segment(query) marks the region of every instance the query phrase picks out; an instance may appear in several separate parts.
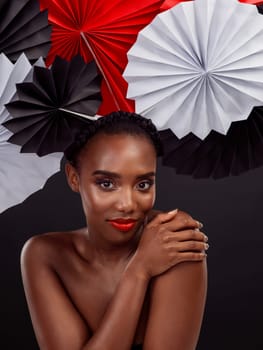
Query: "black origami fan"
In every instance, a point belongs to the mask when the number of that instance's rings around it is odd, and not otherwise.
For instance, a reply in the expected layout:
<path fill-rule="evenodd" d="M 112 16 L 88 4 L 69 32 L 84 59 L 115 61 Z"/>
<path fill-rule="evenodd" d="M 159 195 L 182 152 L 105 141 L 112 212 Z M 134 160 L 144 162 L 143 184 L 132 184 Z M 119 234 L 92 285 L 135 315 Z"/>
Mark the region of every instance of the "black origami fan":
<path fill-rule="evenodd" d="M 201 140 L 193 134 L 189 134 L 180 140 L 169 130 L 162 131 L 161 135 L 163 142 L 165 155 L 163 159 L 163 164 L 174 168 L 178 174 L 187 174 L 191 175 L 195 178 L 205 178 L 212 177 L 217 179 L 233 175 L 238 175 L 247 171 L 263 165 L 263 107 L 255 107 L 247 120 L 234 122 L 232 123 L 227 135 L 223 135 L 217 132 L 213 131 L 203 140 Z"/>
<path fill-rule="evenodd" d="M 6 105 L 6 107 L 13 118 L 2 124 L 7 128 L 14 133 L 8 141 L 22 146 L 21 152 L 29 153 L 33 152 L 41 156 L 54 152 L 60 152 L 65 150 L 72 142 L 76 133 L 88 123 L 91 123 L 101 103 L 101 97 L 100 90 L 101 78 L 98 73 L 96 65 L 93 61 L 86 65 L 80 56 L 76 56 L 72 61 L 68 62 L 58 57 L 55 60 L 51 68 L 34 67 L 32 82 L 17 84 L 17 93 L 19 99 Z"/>
<path fill-rule="evenodd" d="M 0 0 L 0 12 L 1 16 L 0 21 L 0 52 L 3 52 L 11 61 L 16 61 L 23 51 L 31 62 L 37 59 L 41 56 L 45 57 L 47 55 L 50 45 L 51 26 L 48 25 L 48 20 L 47 11 L 40 12 L 39 4 L 37 0 Z"/>

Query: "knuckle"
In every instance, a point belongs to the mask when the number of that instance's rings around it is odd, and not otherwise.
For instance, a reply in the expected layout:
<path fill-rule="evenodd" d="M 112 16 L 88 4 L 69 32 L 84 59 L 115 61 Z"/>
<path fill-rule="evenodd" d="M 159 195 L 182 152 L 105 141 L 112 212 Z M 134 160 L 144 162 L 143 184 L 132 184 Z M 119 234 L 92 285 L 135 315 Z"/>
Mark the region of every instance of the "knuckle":
<path fill-rule="evenodd" d="M 189 223 L 189 218 L 185 217 L 182 219 L 182 222 L 184 225 L 188 225 Z"/>
<path fill-rule="evenodd" d="M 160 213 L 158 214 L 157 214 L 156 218 L 158 223 L 160 224 L 164 222 L 166 219 L 167 214 L 165 213 Z"/>
<path fill-rule="evenodd" d="M 203 258 L 202 253 L 193 253 L 193 260 L 201 260 L 199 259 Z"/>
<path fill-rule="evenodd" d="M 165 250 L 169 253 L 167 254 L 173 254 L 174 252 L 174 245 L 168 244 L 165 246 Z"/>
<path fill-rule="evenodd" d="M 162 238 L 162 242 L 165 243 L 169 242 L 169 240 L 170 240 L 168 235 L 167 234 L 163 234 L 161 238 Z"/>
<path fill-rule="evenodd" d="M 179 212 L 181 216 L 187 217 L 191 218 L 190 214 L 184 211 L 180 210 Z"/>
<path fill-rule="evenodd" d="M 198 238 L 199 234 L 198 236 L 198 231 L 194 230 L 196 229 L 191 229 L 190 231 L 190 235 L 194 238 Z"/>
<path fill-rule="evenodd" d="M 194 241 L 190 241 L 189 244 L 189 248 L 195 250 L 193 249 L 197 249 L 197 243 Z"/>
<path fill-rule="evenodd" d="M 166 228 L 164 226 L 160 226 L 158 229 L 158 234 L 163 236 L 166 231 Z"/>
<path fill-rule="evenodd" d="M 189 214 L 183 211 L 180 211 L 180 215 L 179 213 L 180 217 L 180 218 L 188 220 L 191 220 L 192 218 Z"/>
<path fill-rule="evenodd" d="M 195 260 L 197 256 L 198 255 L 193 252 L 190 253 L 190 258 L 191 260 Z"/>

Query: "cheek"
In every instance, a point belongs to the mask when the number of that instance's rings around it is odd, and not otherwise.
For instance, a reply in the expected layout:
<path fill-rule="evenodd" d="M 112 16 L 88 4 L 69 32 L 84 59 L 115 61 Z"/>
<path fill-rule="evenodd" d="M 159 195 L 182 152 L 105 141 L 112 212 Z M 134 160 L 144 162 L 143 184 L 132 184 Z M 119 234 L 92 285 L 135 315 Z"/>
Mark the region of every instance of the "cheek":
<path fill-rule="evenodd" d="M 82 196 L 82 200 L 83 206 L 85 209 L 86 216 L 91 215 L 102 214 L 108 210 L 111 206 L 113 202 L 113 200 L 112 196 L 108 193 L 106 194 L 93 188 L 87 192 L 85 192 Z"/>
<path fill-rule="evenodd" d="M 141 194 L 139 192 L 137 202 L 140 207 L 141 210 L 145 212 L 146 212 L 153 208 L 155 202 L 155 198 L 156 194 L 155 188 L 152 188 L 152 189 L 149 193 Z"/>

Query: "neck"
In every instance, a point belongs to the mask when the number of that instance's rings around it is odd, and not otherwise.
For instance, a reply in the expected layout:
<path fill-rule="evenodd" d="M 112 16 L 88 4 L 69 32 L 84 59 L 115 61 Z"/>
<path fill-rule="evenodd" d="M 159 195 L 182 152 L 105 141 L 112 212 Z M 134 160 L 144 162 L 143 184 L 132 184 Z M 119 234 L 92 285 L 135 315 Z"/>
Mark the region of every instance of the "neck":
<path fill-rule="evenodd" d="M 142 228 L 140 228 L 129 241 L 122 243 L 118 243 L 104 240 L 97 235 L 92 233 L 92 230 L 87 231 L 87 236 L 90 243 L 93 249 L 94 255 L 94 261 L 102 265 L 115 266 L 119 263 L 127 262 L 131 257 L 135 251 L 138 245 Z"/>

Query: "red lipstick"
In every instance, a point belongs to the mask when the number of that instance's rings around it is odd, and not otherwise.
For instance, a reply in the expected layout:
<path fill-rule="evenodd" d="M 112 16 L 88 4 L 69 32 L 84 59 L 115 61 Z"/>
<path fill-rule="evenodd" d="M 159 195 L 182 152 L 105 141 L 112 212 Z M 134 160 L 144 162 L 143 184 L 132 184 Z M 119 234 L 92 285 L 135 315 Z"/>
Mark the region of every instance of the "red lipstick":
<path fill-rule="evenodd" d="M 136 222 L 136 220 L 132 219 L 124 219 L 120 218 L 120 219 L 109 220 L 109 222 L 112 226 L 118 230 L 125 232 L 130 230 L 135 226 Z"/>

